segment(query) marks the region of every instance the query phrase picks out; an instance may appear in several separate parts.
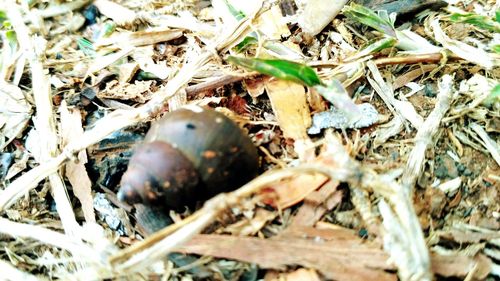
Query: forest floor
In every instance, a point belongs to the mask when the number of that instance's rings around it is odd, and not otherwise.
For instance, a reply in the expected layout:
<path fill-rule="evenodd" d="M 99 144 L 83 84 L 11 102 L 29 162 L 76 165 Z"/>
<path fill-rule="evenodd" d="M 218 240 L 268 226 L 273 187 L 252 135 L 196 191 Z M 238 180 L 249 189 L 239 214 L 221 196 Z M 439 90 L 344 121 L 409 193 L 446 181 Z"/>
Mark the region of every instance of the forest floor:
<path fill-rule="evenodd" d="M 3 280 L 313 280 L 499 280 L 500 274 L 500 7 L 497 1 L 451 0 L 445 1 L 373 0 L 343 1 L 295 0 L 267 1 L 199 0 L 144 0 L 0 1 L 0 270 Z M 232 119 L 253 142 L 259 154 L 259 175 L 243 186 L 180 210 L 167 210 L 155 217 L 162 229 L 152 234 L 141 212 L 150 206 L 130 205 L 117 199 L 120 181 L 135 147 L 141 144 L 151 124 L 173 110 L 192 105 L 210 107 Z"/>

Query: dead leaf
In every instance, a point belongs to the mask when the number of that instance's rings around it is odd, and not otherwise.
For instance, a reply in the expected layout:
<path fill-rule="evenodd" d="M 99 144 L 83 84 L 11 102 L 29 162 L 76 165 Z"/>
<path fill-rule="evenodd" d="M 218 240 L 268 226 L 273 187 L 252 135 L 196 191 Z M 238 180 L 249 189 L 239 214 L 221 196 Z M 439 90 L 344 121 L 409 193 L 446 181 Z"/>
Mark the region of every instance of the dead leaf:
<path fill-rule="evenodd" d="M 300 175 L 295 178 L 277 183 L 263 190 L 261 194 L 263 197 L 262 201 L 280 209 L 288 208 L 300 202 L 312 192 L 318 188 L 329 179 L 323 175 Z"/>
<path fill-rule="evenodd" d="M 298 226 L 302 227 L 307 226 L 313 226 L 324 214 L 326 212 L 330 210 L 341 202 L 343 193 L 337 190 L 338 182 L 329 181 L 322 186 L 319 190 L 311 192 L 304 200 L 304 204 L 300 208 L 298 212 L 294 217 L 291 224 L 287 229 L 287 232 L 294 228 Z"/>
<path fill-rule="evenodd" d="M 269 77 L 265 76 L 258 76 L 256 77 L 251 77 L 247 79 L 244 79 L 243 82 L 248 93 L 252 98 L 255 102 L 257 97 L 263 94 L 265 89 L 265 85 L 269 79 Z"/>
<path fill-rule="evenodd" d="M 311 119 L 308 105 L 306 99 L 306 95 L 304 86 L 293 82 L 275 79 L 271 79 L 266 84 L 266 89 L 272 105 L 274 112 L 282 130 L 285 138 L 291 138 L 295 140 L 309 138 L 306 132 L 311 125 Z"/>
<path fill-rule="evenodd" d="M 12 178 L 21 172 L 26 169 L 28 160 L 29 160 L 29 153 L 25 152 L 24 152 L 19 160 L 16 161 L 9 169 L 5 177 L 5 180 L 8 180 Z"/>
<path fill-rule="evenodd" d="M 431 255 L 432 265 L 432 269 L 435 273 L 446 277 L 450 277 L 455 276 L 464 277 L 468 275 L 472 270 L 475 270 L 474 275 L 473 273 L 474 280 L 481 280 L 485 279 L 491 270 L 491 260 L 484 255 L 480 254 L 475 257 L 469 257 L 464 255 L 460 255 L 451 255 L 447 256 L 441 255 Z"/>
<path fill-rule="evenodd" d="M 91 188 L 92 184 L 86 170 L 85 165 L 87 162 L 87 156 L 85 150 L 81 150 L 77 156 L 78 162 L 68 162 L 66 165 L 66 175 L 73 188 L 74 193 L 81 203 L 85 219 L 87 223 L 95 223 L 95 215 L 93 205 L 93 200 L 91 192 Z M 81 115 L 79 109 L 74 109 L 70 111 L 67 107 L 64 100 L 60 107 L 61 121 L 61 132 L 63 145 L 65 145 L 73 140 L 80 138 L 83 134 L 83 129 L 81 121 Z"/>
<path fill-rule="evenodd" d="M 251 218 L 246 218 L 242 219 L 235 223 L 224 228 L 224 233 L 230 233 L 234 235 L 244 236 L 253 235 L 260 231 L 268 222 L 274 219 L 278 216 L 277 212 L 271 211 L 266 210 L 262 208 L 257 208 L 253 217 Z"/>
<path fill-rule="evenodd" d="M 96 0 L 93 4 L 98 8 L 100 13 L 101 13 L 107 17 L 112 19 L 116 24 L 121 26 L 124 25 L 129 25 L 136 21 L 137 17 L 135 12 L 119 4 L 108 0 Z"/>
<path fill-rule="evenodd" d="M 400 76 L 393 82 L 393 86 L 394 90 L 398 89 L 402 87 L 408 83 L 414 80 L 420 76 L 425 74 L 426 73 L 435 69 L 436 69 L 437 65 L 433 64 L 429 65 L 423 65 Z"/>
<path fill-rule="evenodd" d="M 263 32 L 269 39 L 274 40 L 281 40 L 281 38 L 290 36 L 290 32 L 287 25 L 285 20 L 284 20 L 280 10 L 279 6 L 276 5 L 271 7 L 268 11 L 264 12 L 257 20 L 256 27 L 259 31 Z"/>
<path fill-rule="evenodd" d="M 312 122 L 308 105 L 304 86 L 290 81 L 274 79 L 270 79 L 265 85 L 266 90 L 270 100 L 274 112 L 285 138 L 290 138 L 296 141 L 294 148 L 300 159 L 304 161 L 311 159 L 314 154 L 314 150 L 311 146 L 311 140 L 307 134 L 307 130 L 311 125 Z"/>
<path fill-rule="evenodd" d="M 299 25 L 303 31 L 313 36 L 321 32 L 328 24 L 332 22 L 335 17 L 341 10 L 347 2 L 347 0 L 338 1 L 330 2 L 326 5 L 324 1 L 318 0 L 310 0 L 305 2 L 305 7 L 300 11 L 300 15 L 298 21 Z"/>
<path fill-rule="evenodd" d="M 97 97 L 102 98 L 116 99 L 125 100 L 129 100 L 134 101 L 140 103 L 144 103 L 152 97 L 151 86 L 154 82 L 152 80 L 148 81 L 137 81 L 133 84 L 120 84 L 115 80 L 106 83 L 106 89 L 98 93 L 97 92 Z"/>

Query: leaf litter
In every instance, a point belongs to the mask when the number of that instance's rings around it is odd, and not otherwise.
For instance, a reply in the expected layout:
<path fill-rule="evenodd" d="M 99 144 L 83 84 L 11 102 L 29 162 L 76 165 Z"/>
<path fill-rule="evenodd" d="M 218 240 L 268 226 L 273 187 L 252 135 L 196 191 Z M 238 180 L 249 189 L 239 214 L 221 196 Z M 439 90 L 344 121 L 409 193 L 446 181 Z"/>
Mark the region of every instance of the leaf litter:
<path fill-rule="evenodd" d="M 499 8 L 494 1 L 383 1 L 342 1 L 326 7 L 323 1 L 307 0 L 258 1 L 204 0 L 176 1 L 34 1 L 22 4 L 5 0 L 1 2 L 0 111 L 1 182 L 0 201 L 0 267 L 8 280 L 100 279 L 225 280 L 383 280 L 444 280 L 449 277 L 467 280 L 492 280 L 500 276 L 499 131 Z M 157 215 L 172 224 L 152 234 L 142 227 L 140 210 L 117 201 L 116 190 L 133 148 L 142 138 L 149 123 L 167 111 L 191 104 L 211 105 L 237 122 L 250 136 L 260 151 L 262 175 L 235 191 L 212 198 L 197 209 Z"/>

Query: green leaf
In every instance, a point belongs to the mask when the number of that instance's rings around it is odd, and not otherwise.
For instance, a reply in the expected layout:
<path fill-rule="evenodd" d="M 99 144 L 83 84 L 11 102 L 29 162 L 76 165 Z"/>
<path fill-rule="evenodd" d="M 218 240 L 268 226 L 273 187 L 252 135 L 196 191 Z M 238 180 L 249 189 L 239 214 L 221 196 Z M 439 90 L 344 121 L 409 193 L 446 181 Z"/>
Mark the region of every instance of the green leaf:
<path fill-rule="evenodd" d="M 496 53 L 500 54 L 500 45 L 494 45 L 492 48 L 492 50 Z"/>
<path fill-rule="evenodd" d="M 394 18 L 390 18 L 390 17 L 385 10 L 376 13 L 372 10 L 366 7 L 353 3 L 349 4 L 351 5 L 343 7 L 342 13 L 347 17 L 351 19 L 359 22 L 375 29 L 389 36 L 396 37 L 396 32 L 394 26 Z"/>
<path fill-rule="evenodd" d="M 13 30 L 7 30 L 5 34 L 7 40 L 10 48 L 11 48 L 13 54 L 16 49 L 17 49 L 17 45 L 18 45 L 16 32 Z"/>
<path fill-rule="evenodd" d="M 248 48 L 249 46 L 257 44 L 258 41 L 257 38 L 256 38 L 252 36 L 246 36 L 241 42 L 237 44 L 234 48 L 236 52 L 240 53 Z"/>
<path fill-rule="evenodd" d="M 486 16 L 479 15 L 470 13 L 464 14 L 455 13 L 450 16 L 450 20 L 454 22 L 468 23 L 478 27 L 482 29 L 498 33 L 499 31 L 500 33 L 500 23 L 497 22 L 490 18 Z"/>
<path fill-rule="evenodd" d="M 116 25 L 115 23 L 111 21 L 108 21 L 101 25 L 99 29 L 93 37 L 94 42 L 102 38 L 106 38 L 110 36 L 115 30 L 116 29 Z"/>
<path fill-rule="evenodd" d="M 94 48 L 92 43 L 87 39 L 83 37 L 81 37 L 77 39 L 77 44 L 80 50 L 86 55 L 92 57 L 94 57 L 96 54 L 95 48 Z"/>
<path fill-rule="evenodd" d="M 224 0 L 224 2 L 228 8 L 230 13 L 238 20 L 244 19 L 246 15 L 242 12 L 243 11 L 238 10 L 226 0 Z"/>
<path fill-rule="evenodd" d="M 486 99 L 483 100 L 482 104 L 486 106 L 491 108 L 492 106 L 496 104 L 500 104 L 500 84 L 497 84 L 492 90 L 491 92 Z"/>
<path fill-rule="evenodd" d="M 3 25 L 4 21 L 8 20 L 7 19 L 7 16 L 5 11 L 1 10 L 0 11 L 0 24 Z"/>
<path fill-rule="evenodd" d="M 228 62 L 241 66 L 248 69 L 256 71 L 262 74 L 270 75 L 280 79 L 297 82 L 311 87 L 317 85 L 321 85 L 322 83 L 314 70 L 309 66 L 290 61 L 270 59 L 247 58 L 230 56 L 227 59 Z"/>
<path fill-rule="evenodd" d="M 349 57 L 349 61 L 351 61 L 376 53 L 384 49 L 394 47 L 398 41 L 393 37 L 387 37 L 370 43 L 366 46 L 356 54 L 351 57 Z"/>

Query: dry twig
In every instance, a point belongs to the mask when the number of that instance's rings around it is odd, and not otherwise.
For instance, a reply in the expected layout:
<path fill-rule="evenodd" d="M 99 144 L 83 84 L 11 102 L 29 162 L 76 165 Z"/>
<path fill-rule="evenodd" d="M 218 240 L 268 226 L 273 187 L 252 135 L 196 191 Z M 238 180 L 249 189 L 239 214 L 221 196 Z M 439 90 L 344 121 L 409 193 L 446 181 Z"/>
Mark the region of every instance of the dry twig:
<path fill-rule="evenodd" d="M 405 170 L 403 174 L 402 179 L 404 190 L 409 197 L 411 197 L 413 193 L 413 188 L 419 176 L 422 171 L 425 160 L 425 150 L 433 143 L 433 139 L 437 132 L 438 132 L 441 121 L 451 105 L 453 93 L 452 88 L 453 78 L 449 75 L 444 75 L 439 84 L 439 92 L 437 97 L 436 106 L 420 128 L 419 129 L 415 137 L 415 146 L 410 153 Z"/>

